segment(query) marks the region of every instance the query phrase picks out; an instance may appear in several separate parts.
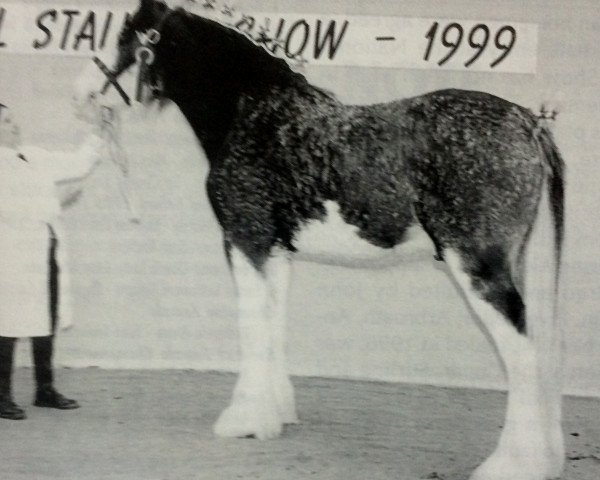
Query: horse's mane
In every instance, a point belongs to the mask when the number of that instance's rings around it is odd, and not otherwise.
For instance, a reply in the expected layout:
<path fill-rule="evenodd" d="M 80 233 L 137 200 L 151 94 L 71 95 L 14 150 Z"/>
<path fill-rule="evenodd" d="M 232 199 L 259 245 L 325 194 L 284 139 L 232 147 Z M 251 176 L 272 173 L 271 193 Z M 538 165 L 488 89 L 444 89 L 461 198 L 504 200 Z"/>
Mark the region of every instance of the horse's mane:
<path fill-rule="evenodd" d="M 179 35 L 187 34 L 186 40 L 197 44 L 197 48 L 201 48 L 208 37 L 212 38 L 211 48 L 220 50 L 224 61 L 234 61 L 243 66 L 248 82 L 256 78 L 262 82 L 269 81 L 275 81 L 279 83 L 308 84 L 306 78 L 300 73 L 293 70 L 287 61 L 274 55 L 263 46 L 258 44 L 246 34 L 212 19 L 200 16 L 180 8 L 174 10 L 170 20 Z"/>

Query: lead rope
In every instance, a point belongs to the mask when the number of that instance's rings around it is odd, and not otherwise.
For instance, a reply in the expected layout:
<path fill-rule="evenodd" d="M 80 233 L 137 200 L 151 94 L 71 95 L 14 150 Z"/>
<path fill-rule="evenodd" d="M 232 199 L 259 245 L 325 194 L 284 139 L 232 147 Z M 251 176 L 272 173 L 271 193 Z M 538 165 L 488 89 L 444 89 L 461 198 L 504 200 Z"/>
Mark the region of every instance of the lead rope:
<path fill-rule="evenodd" d="M 101 136 L 106 140 L 108 147 L 108 153 L 110 161 L 117 167 L 121 174 L 118 183 L 119 190 L 126 204 L 129 214 L 129 220 L 134 223 L 140 223 L 140 218 L 139 211 L 137 207 L 137 200 L 131 186 L 129 159 L 122 144 L 121 137 L 121 121 L 115 110 L 110 107 L 105 106 L 101 106 L 101 117 L 100 121 L 101 127 Z"/>

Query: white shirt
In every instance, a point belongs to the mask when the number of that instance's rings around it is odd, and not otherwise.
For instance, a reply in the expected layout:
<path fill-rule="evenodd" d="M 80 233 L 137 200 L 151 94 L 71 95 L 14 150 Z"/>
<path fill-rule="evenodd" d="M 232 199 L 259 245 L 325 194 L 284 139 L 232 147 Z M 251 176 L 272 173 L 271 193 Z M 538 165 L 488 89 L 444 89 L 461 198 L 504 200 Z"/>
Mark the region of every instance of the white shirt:
<path fill-rule="evenodd" d="M 47 224 L 51 224 L 57 236 L 61 237 L 60 218 L 60 208 L 56 186 L 56 182 L 86 177 L 100 158 L 102 140 L 92 137 L 74 152 L 52 152 L 36 147 L 27 147 L 19 150 L 27 161 L 19 157 L 19 151 L 0 147 L 0 336 L 21 337 L 43 336 L 51 334 L 48 306 L 48 257 L 49 235 Z M 59 328 L 70 326 L 72 320 L 68 269 L 66 265 L 65 242 L 61 242 L 56 257 L 61 269 L 60 287 Z"/>

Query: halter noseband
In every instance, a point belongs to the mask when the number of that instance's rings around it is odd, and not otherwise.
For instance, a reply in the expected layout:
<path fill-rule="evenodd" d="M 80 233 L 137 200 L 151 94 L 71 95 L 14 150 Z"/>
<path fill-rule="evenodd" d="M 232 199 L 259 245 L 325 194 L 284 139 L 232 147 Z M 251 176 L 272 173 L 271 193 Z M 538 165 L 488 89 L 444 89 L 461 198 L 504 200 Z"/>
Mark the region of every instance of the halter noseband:
<path fill-rule="evenodd" d="M 127 94 L 120 85 L 115 74 L 96 56 L 94 56 L 93 61 L 107 78 L 107 80 L 101 90 L 101 93 L 104 94 L 110 85 L 113 85 L 126 104 L 131 107 L 131 102 Z"/>

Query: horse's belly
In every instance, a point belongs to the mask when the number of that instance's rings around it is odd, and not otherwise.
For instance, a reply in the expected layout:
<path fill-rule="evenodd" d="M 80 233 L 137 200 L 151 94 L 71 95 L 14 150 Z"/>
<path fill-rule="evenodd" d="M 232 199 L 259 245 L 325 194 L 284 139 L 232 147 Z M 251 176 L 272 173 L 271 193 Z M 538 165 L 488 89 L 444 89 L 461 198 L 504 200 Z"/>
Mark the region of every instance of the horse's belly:
<path fill-rule="evenodd" d="M 295 237 L 294 245 L 297 251 L 293 257 L 298 260 L 350 267 L 375 268 L 382 268 L 412 261 L 416 261 L 431 258 L 434 254 L 434 245 L 429 237 L 420 226 L 412 226 L 408 229 L 403 242 L 392 248 L 382 248 L 374 245 L 359 236 L 359 227 L 346 223 L 340 215 L 337 203 L 329 201 L 325 203 L 327 214 L 323 220 L 313 220 L 302 228 Z"/>

